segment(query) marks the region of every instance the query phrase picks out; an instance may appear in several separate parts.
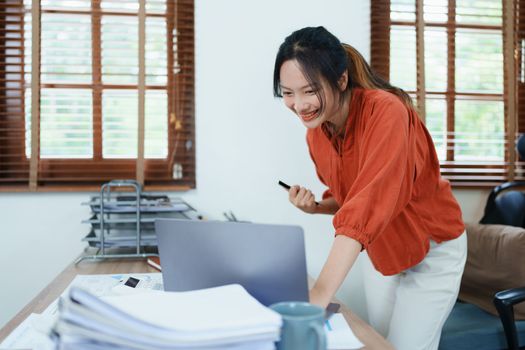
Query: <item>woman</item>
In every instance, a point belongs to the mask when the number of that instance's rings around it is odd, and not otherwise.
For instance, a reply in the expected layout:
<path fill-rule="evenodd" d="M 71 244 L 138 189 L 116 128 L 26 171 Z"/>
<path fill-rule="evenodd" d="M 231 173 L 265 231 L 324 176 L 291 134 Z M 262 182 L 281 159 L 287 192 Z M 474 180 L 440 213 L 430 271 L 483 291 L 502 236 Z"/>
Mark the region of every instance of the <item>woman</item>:
<path fill-rule="evenodd" d="M 367 257 L 363 276 L 370 323 L 398 349 L 437 349 L 442 327 L 456 299 L 466 257 L 466 239 L 459 206 L 453 196 L 448 182 L 440 177 L 439 164 L 431 137 L 415 111 L 410 98 L 404 91 L 391 85 L 375 75 L 360 54 L 351 46 L 343 44 L 323 27 L 309 28 L 292 33 L 279 48 L 274 69 L 274 95 L 283 98 L 285 105 L 295 113 L 307 128 L 307 143 L 319 177 L 328 188 L 318 205 L 311 190 L 295 185 L 289 191 L 289 200 L 297 207 L 307 213 L 334 214 L 335 237 L 330 253 L 310 294 L 311 302 L 325 307 L 336 293 L 361 251 L 365 249 Z"/>

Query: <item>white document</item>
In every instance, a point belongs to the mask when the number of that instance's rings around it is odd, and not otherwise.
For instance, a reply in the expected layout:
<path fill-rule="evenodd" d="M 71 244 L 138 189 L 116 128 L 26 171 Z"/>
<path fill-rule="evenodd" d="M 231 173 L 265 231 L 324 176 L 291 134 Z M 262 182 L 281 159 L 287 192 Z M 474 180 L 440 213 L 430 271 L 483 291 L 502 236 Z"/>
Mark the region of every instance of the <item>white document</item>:
<path fill-rule="evenodd" d="M 104 297 L 99 299 L 80 290 L 72 290 L 69 300 L 74 299 L 75 303 L 69 302 L 63 310 L 71 312 L 63 314 L 67 319 L 73 315 L 77 324 L 81 321 L 86 321 L 86 325 L 93 327 L 95 323 L 109 328 L 134 330 L 136 335 L 144 335 L 185 342 L 204 342 L 214 339 L 241 337 L 254 334 L 267 334 L 279 329 L 281 322 L 281 318 L 279 314 L 263 306 L 242 287 L 236 284 L 187 292 L 157 292 L 153 291 L 128 295 Z"/>
<path fill-rule="evenodd" d="M 102 300 L 138 319 L 157 326 L 184 332 L 194 332 L 255 327 L 281 325 L 280 316 L 275 312 L 265 307 L 245 291 L 243 287 L 237 284 L 223 286 L 185 292 L 161 292 L 120 296 L 103 297 Z"/>
<path fill-rule="evenodd" d="M 101 344 L 100 342 L 85 340 L 87 339 L 67 339 L 66 342 L 61 343 L 60 350 L 80 350 L 78 349 L 87 350 L 134 350 L 138 349 L 133 343 L 132 347 L 123 345 L 109 344 Z M 250 342 L 238 344 L 230 344 L 223 346 L 214 346 L 202 348 L 191 348 L 194 350 L 275 350 L 275 346 L 273 342 L 268 342 L 264 341 L 262 342 Z M 174 350 L 174 348 L 172 347 L 161 350 Z M 146 350 L 152 350 L 150 347 Z"/>
<path fill-rule="evenodd" d="M 28 349 L 41 350 L 54 349 L 53 343 L 46 334 L 48 330 L 58 314 L 58 307 L 59 299 L 55 299 L 42 314 L 32 314 L 25 319 L 0 345 L 0 349 Z M 66 296 L 72 286 L 80 287 L 99 297 L 118 294 L 120 292 L 114 287 L 119 285 L 121 280 L 129 278 L 131 276 L 136 277 L 144 281 L 146 285 L 156 289 L 162 289 L 162 278 L 161 273 L 140 273 L 136 274 L 114 274 L 92 275 L 77 275 L 64 291 L 61 296 Z M 125 287 L 131 289 L 133 288 Z"/>
<path fill-rule="evenodd" d="M 79 289 L 72 289 L 68 297 L 63 299 L 59 320 L 54 329 L 63 336 L 87 340 L 96 339 L 103 343 L 111 343 L 136 349 L 156 349 L 197 347 L 222 348 L 227 345 L 256 344 L 266 347 L 278 339 L 282 319 L 279 314 L 263 306 L 240 285 L 228 285 L 219 287 L 187 292 L 167 292 L 151 291 L 126 295 L 99 298 Z"/>
<path fill-rule="evenodd" d="M 98 297 L 122 294 L 116 287 L 121 283 L 119 282 L 132 276 L 140 279 L 144 281 L 146 286 L 152 289 L 163 290 L 162 274 L 160 273 L 148 273 L 126 274 L 109 274 L 87 275 L 77 275 L 60 296 L 60 298 L 67 296 L 71 287 L 78 287 L 83 289 Z M 43 313 L 47 318 L 58 314 L 58 302 L 59 298 L 58 298 L 50 304 Z M 133 288 L 127 287 L 125 287 L 131 289 Z"/>
<path fill-rule="evenodd" d="M 42 318 L 41 315 L 33 313 L 26 318 L 0 345 L 0 349 L 22 349 L 45 350 L 54 349 L 54 345 L 48 336 L 46 332 L 42 331 L 41 327 L 38 323 L 45 322 Z"/>
<path fill-rule="evenodd" d="M 325 329 L 327 337 L 327 350 L 350 349 L 360 349 L 365 346 L 360 342 L 351 329 L 341 313 L 338 313 L 333 315 L 330 319 L 325 322 Z"/>

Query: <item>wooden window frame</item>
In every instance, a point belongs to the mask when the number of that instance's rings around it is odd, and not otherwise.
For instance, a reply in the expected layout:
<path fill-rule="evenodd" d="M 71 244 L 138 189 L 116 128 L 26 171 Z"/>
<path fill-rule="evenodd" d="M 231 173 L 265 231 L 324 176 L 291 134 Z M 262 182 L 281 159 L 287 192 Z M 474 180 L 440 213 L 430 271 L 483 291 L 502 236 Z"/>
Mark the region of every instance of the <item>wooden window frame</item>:
<path fill-rule="evenodd" d="M 9 109 L 8 82 L 1 76 L 7 72 L 5 61 L 7 46 L 6 30 L 4 19 L 14 15 L 24 16 L 24 0 L 6 0 L 6 4 L 0 7 L 0 66 L 3 62 L 4 72 L 0 67 L 0 143 L 9 142 L 0 147 L 0 192 L 55 191 L 97 191 L 101 184 L 114 179 L 135 179 L 144 185 L 144 190 L 187 190 L 195 187 L 196 181 L 195 167 L 194 34 L 194 0 L 167 0 L 167 15 L 146 14 L 149 16 L 166 17 L 167 48 L 167 86 L 145 85 L 144 52 L 139 53 L 139 82 L 135 85 L 104 84 L 102 80 L 101 63 L 101 17 L 108 14 L 125 15 L 119 12 L 103 11 L 100 6 L 101 0 L 91 0 L 91 11 L 39 9 L 40 1 L 33 0 L 32 16 L 39 19 L 41 13 L 55 13 L 92 14 L 92 84 L 41 84 L 39 80 L 39 55 L 40 21 L 33 20 L 32 105 L 32 121 L 39 121 L 39 91 L 46 88 L 91 88 L 93 99 L 93 159 L 40 159 L 38 147 L 31 146 L 32 155 L 28 160 L 25 154 L 25 143 L 21 134 L 13 141 L 9 134 L 15 130 L 19 133 L 25 133 L 24 74 L 22 62 L 19 83 L 19 92 L 22 96 L 14 108 Z M 103 159 L 102 154 L 102 92 L 106 89 L 131 89 L 139 91 L 139 147 L 136 159 Z M 145 90 L 167 89 L 168 99 L 168 114 L 165 119 L 168 124 L 168 157 L 164 159 L 144 159 L 144 130 L 143 111 Z M 32 145 L 39 145 L 39 124 L 32 123 Z M 144 23 L 146 16 L 144 8 L 145 0 L 140 0 L 139 23 Z M 23 30 L 19 37 L 21 52 L 25 51 Z M 173 179 L 174 167 L 178 169 L 177 179 Z M 177 50 L 173 49 L 176 30 Z M 18 112 L 18 117 L 11 121 L 13 114 Z M 138 31 L 144 36 L 144 28 Z M 143 44 L 145 38 L 139 38 Z M 129 15 L 137 17 L 137 13 Z"/>
<path fill-rule="evenodd" d="M 441 162 L 441 172 L 444 177 L 449 179 L 454 188 L 482 188 L 493 187 L 507 181 L 525 181 L 524 163 L 517 158 L 514 144 L 518 134 L 525 132 L 525 114 L 519 112 L 525 110 L 519 108 L 525 100 L 523 83 L 519 81 L 521 56 L 518 43 L 524 38 L 525 0 L 503 0 L 502 26 L 486 25 L 473 25 L 456 23 L 456 0 L 448 0 L 448 21 L 444 23 L 423 22 L 423 0 L 415 0 L 415 21 L 394 21 L 390 19 L 391 0 L 372 0 L 371 5 L 371 66 L 379 74 L 388 80 L 390 73 L 390 26 L 407 26 L 415 28 L 416 32 L 417 91 L 406 91 L 417 96 L 417 104 L 421 117 L 425 121 L 425 95 L 442 95 L 447 102 L 446 117 L 447 121 L 446 160 Z M 498 165 L 459 161 L 454 159 L 454 144 L 451 140 L 454 134 L 455 102 L 459 98 L 504 101 L 505 143 L 505 160 Z M 455 58 L 456 54 L 455 35 L 457 29 L 500 30 L 503 38 L 504 76 L 503 94 L 473 93 L 462 93 L 455 90 Z M 443 93 L 425 92 L 424 67 L 424 27 L 438 27 L 445 28 L 447 35 L 447 89 Z"/>

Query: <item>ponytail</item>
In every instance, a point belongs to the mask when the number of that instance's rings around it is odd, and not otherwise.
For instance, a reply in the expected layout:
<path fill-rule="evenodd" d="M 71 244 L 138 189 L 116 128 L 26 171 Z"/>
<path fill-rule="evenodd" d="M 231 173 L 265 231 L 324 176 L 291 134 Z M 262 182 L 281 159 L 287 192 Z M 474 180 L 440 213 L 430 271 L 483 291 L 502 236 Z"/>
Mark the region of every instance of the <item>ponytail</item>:
<path fill-rule="evenodd" d="M 348 88 L 351 89 L 357 87 L 368 89 L 379 89 L 387 91 L 399 97 L 407 107 L 413 108 L 413 103 L 411 98 L 405 91 L 400 88 L 393 86 L 374 72 L 372 70 L 360 53 L 352 46 L 343 43 L 342 45 L 347 55 L 348 69 L 348 80 L 349 78 Z"/>
<path fill-rule="evenodd" d="M 351 46 L 340 42 L 337 38 L 323 27 L 307 27 L 291 33 L 280 46 L 276 58 L 274 69 L 273 89 L 275 97 L 282 97 L 280 82 L 280 69 L 283 63 L 288 60 L 297 60 L 308 82 L 313 83 L 325 80 L 334 92 L 339 90 L 339 80 L 344 72 L 348 72 L 348 81 L 347 92 L 356 87 L 368 89 L 379 89 L 387 91 L 397 96 L 409 108 L 413 108 L 413 104 L 409 95 L 400 88 L 393 86 L 373 72 L 365 60 L 357 50 Z M 319 93 L 319 97 L 323 105 L 323 94 Z"/>

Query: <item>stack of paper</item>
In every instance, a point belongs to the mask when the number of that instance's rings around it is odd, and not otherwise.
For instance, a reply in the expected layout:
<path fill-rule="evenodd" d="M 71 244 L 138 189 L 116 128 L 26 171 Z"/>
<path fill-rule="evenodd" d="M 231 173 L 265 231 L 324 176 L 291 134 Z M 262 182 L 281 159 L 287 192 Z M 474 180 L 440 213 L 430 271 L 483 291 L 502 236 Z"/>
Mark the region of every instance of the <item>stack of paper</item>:
<path fill-rule="evenodd" d="M 143 293 L 99 298 L 81 289 L 72 288 L 67 297 L 61 301 L 59 317 L 52 330 L 59 349 L 105 349 L 109 348 L 144 349 L 244 349 L 265 350 L 274 348 L 274 342 L 278 340 L 281 321 L 280 315 L 264 306 L 246 292 L 242 286 L 234 284 L 225 286 L 188 292 L 172 292 L 150 291 Z"/>

